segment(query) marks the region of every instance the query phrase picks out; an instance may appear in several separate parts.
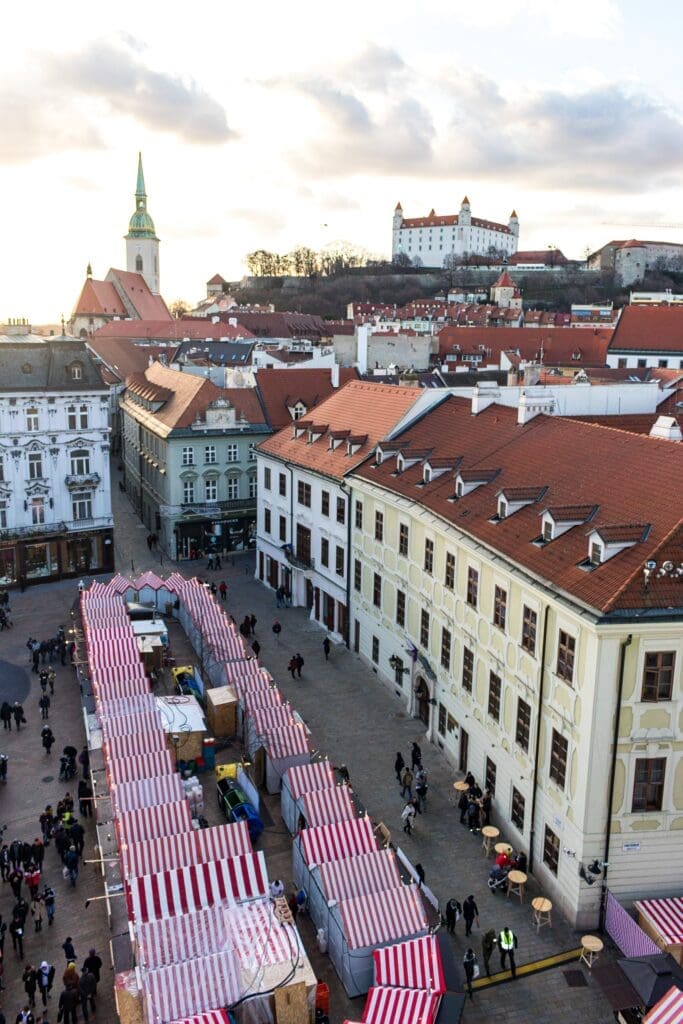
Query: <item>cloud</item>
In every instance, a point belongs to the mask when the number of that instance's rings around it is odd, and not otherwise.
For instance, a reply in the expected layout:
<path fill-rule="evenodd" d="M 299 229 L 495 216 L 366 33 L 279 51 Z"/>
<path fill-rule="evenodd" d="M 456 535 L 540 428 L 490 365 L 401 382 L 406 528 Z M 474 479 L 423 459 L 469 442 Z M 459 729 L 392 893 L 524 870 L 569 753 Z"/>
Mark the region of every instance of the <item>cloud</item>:
<path fill-rule="evenodd" d="M 394 49 L 380 46 L 374 43 L 369 43 L 362 52 L 343 65 L 340 70 L 340 77 L 347 79 L 356 87 L 384 92 L 400 77 L 408 71 L 408 67 L 399 53 Z"/>

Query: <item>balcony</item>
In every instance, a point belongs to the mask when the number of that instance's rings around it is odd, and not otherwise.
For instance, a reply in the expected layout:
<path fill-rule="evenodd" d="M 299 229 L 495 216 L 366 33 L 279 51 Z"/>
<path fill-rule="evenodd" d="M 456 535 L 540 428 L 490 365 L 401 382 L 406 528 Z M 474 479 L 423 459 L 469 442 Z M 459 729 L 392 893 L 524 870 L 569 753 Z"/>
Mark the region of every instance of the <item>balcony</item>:
<path fill-rule="evenodd" d="M 104 516 L 100 517 L 91 517 L 68 521 L 64 525 L 69 532 L 74 532 L 97 529 L 113 528 L 113 518 L 110 516 Z"/>
<path fill-rule="evenodd" d="M 56 522 L 37 524 L 33 524 L 0 530 L 0 541 L 10 541 L 16 539 L 24 539 L 32 537 L 40 538 L 49 535 L 64 533 L 66 529 L 66 524 L 60 520 Z"/>
<path fill-rule="evenodd" d="M 289 564 L 294 568 L 306 571 L 313 571 L 315 568 L 315 561 L 309 556 L 308 558 L 304 558 L 294 553 L 291 545 L 286 544 L 283 548 L 283 552 Z"/>
<path fill-rule="evenodd" d="M 100 475 L 96 471 L 82 474 L 70 474 L 65 477 L 65 484 L 69 490 L 85 488 L 94 488 L 100 485 L 101 479 Z"/>

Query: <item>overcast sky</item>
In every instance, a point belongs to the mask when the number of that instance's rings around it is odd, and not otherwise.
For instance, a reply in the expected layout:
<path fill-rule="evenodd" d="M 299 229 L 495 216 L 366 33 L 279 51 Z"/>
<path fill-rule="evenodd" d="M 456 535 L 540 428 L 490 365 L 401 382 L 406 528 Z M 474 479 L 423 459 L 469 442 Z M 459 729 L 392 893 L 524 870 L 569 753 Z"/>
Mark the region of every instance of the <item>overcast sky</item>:
<path fill-rule="evenodd" d="M 244 274 L 243 254 L 260 247 L 284 252 L 297 244 L 323 246 L 342 239 L 380 256 L 390 256 L 392 212 L 399 199 L 407 216 L 456 212 L 466 192 L 475 215 L 505 222 L 514 206 L 520 216 L 520 248 L 556 246 L 575 259 L 612 238 L 683 239 L 683 117 L 679 68 L 683 4 L 665 0 L 651 10 L 640 0 L 350 0 L 338 5 L 267 0 L 259 4 L 150 2 L 48 4 L 41 1 L 15 6 L 11 25 L 5 13 L 0 75 L 2 220 L 0 319 L 23 315 L 40 324 L 70 314 L 90 259 L 96 277 L 125 264 L 124 236 L 133 207 L 137 152 L 142 149 L 150 208 L 161 242 L 161 276 L 164 298 L 194 301 L 204 294 L 204 282 L 217 271 L 230 279 Z"/>

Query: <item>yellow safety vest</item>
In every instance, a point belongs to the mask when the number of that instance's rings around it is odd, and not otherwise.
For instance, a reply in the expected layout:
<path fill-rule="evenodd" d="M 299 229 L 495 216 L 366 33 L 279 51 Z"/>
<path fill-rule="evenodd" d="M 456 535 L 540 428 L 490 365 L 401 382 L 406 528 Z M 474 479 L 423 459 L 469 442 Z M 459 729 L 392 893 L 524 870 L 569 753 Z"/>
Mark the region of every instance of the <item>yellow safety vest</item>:
<path fill-rule="evenodd" d="M 502 931 L 499 936 L 499 942 L 502 949 L 507 951 L 514 949 L 514 934 L 510 931 Z"/>

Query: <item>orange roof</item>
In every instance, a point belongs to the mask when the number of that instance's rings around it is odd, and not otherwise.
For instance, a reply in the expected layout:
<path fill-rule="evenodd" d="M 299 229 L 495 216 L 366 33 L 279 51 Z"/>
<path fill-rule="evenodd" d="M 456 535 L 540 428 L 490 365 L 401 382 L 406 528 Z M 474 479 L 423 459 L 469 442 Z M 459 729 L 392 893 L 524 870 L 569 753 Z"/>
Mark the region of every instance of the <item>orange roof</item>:
<path fill-rule="evenodd" d="M 330 370 L 324 369 L 303 368 L 296 370 L 263 368 L 257 371 L 257 383 L 269 425 L 278 431 L 293 421 L 289 409 L 300 400 L 309 412 L 327 398 L 335 393 Z M 339 372 L 340 387 L 358 378 L 358 371 L 354 368 L 341 368 Z"/>
<path fill-rule="evenodd" d="M 517 425 L 516 410 L 492 405 L 475 417 L 467 400 L 450 397 L 418 420 L 397 438 L 405 448 L 432 447 L 438 457 L 462 458 L 462 476 L 475 482 L 481 468 L 500 467 L 494 479 L 454 502 L 455 477 L 447 473 L 425 485 L 419 463 L 395 477 L 395 458 L 389 458 L 378 467 L 366 461 L 354 474 L 395 494 L 418 502 L 464 533 L 578 600 L 606 614 L 627 607 L 680 609 L 683 605 L 683 578 L 651 582 L 649 589 L 643 590 L 643 566 L 650 557 L 660 562 L 665 549 L 677 566 L 681 561 L 683 537 L 683 446 L 563 418 L 539 416 L 524 425 Z M 544 546 L 533 543 L 541 534 L 540 516 L 544 508 L 597 506 L 594 516 Z M 529 484 L 529 467 L 533 467 L 533 477 L 548 488 L 541 500 L 498 522 L 493 521 L 499 492 Z M 588 555 L 588 534 L 593 530 L 640 540 L 590 572 L 581 567 Z M 615 524 L 639 524 L 637 529 L 612 531 Z M 667 501 L 652 501 L 652 495 L 667 493 Z M 581 474 L 568 472 L 566 467 L 581 466 Z"/>
<path fill-rule="evenodd" d="M 220 274 L 216 273 L 216 274 L 206 282 L 210 285 L 215 284 L 222 284 L 226 283 Z"/>
<path fill-rule="evenodd" d="M 87 278 L 77 301 L 73 316 L 127 316 L 127 312 L 113 284 L 109 282 Z"/>
<path fill-rule="evenodd" d="M 605 366 L 608 347 L 613 333 L 611 329 L 599 329 L 571 330 L 555 327 L 547 328 L 471 327 L 445 326 L 439 333 L 439 360 L 444 361 L 449 357 L 461 362 L 463 355 L 483 355 L 489 360 L 498 360 L 502 351 L 508 350 L 517 351 L 526 361 L 540 361 L 542 351 L 544 364 L 558 366 Z"/>
<path fill-rule="evenodd" d="M 171 320 L 172 317 L 162 297 L 151 292 L 142 274 L 110 268 L 106 280 L 118 285 L 134 309 L 138 317 L 143 320 Z"/>
<path fill-rule="evenodd" d="M 614 331 L 610 347 L 610 351 L 644 351 L 683 354 L 683 308 L 678 306 L 647 306 L 629 305 L 624 308 Z"/>
<path fill-rule="evenodd" d="M 452 226 L 459 224 L 459 215 L 436 215 L 432 212 L 428 217 L 403 219 L 401 223 L 401 229 L 427 227 Z M 470 223 L 474 226 L 496 231 L 506 234 L 511 234 L 510 228 L 506 225 L 486 220 L 480 218 L 472 217 Z"/>
<path fill-rule="evenodd" d="M 500 288 L 504 287 L 509 288 L 515 288 L 514 283 L 507 270 L 504 270 L 500 276 L 497 280 L 492 286 L 492 288 Z"/>
<path fill-rule="evenodd" d="M 356 380 L 349 383 L 315 408 L 315 424 L 325 424 L 326 432 L 308 444 L 308 429 L 298 438 L 293 437 L 293 426 L 302 426 L 301 420 L 294 422 L 260 444 L 259 449 L 265 453 L 301 467 L 338 479 L 346 475 L 353 466 L 365 459 L 374 446 L 391 431 L 421 395 L 420 389 L 378 384 L 361 380 Z M 353 455 L 347 456 L 347 447 L 344 443 L 333 449 L 329 449 L 327 431 L 351 430 L 361 425 L 367 439 Z M 274 371 L 279 374 L 285 371 Z"/>
<path fill-rule="evenodd" d="M 95 331 L 93 337 L 99 339 L 132 339 L 146 341 L 169 341 L 179 343 L 186 339 L 201 341 L 210 340 L 215 341 L 226 340 L 252 339 L 253 335 L 248 329 L 240 325 L 234 326 L 224 323 L 215 324 L 208 320 L 151 319 L 153 320 L 114 320 Z"/>
<path fill-rule="evenodd" d="M 102 336 L 98 330 L 92 337 L 86 340 L 86 346 L 97 356 L 108 369 L 121 383 L 133 373 L 143 373 L 149 364 L 150 358 L 156 360 L 162 352 L 170 362 L 173 358 L 176 349 L 152 345 L 135 345 L 130 339 Z"/>

